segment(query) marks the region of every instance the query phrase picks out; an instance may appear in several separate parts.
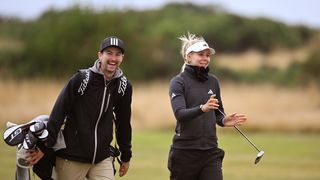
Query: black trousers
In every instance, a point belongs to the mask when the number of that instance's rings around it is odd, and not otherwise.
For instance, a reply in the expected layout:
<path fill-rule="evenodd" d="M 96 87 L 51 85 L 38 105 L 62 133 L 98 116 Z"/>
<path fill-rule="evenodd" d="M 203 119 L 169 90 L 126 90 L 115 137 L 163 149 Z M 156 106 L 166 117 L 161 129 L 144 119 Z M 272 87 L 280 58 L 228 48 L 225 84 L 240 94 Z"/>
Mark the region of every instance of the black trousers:
<path fill-rule="evenodd" d="M 175 149 L 171 148 L 169 153 L 168 164 L 168 168 L 170 172 L 170 180 L 223 180 L 222 169 L 222 163 L 224 156 L 224 151 L 218 148 L 206 150 L 193 150 Z"/>

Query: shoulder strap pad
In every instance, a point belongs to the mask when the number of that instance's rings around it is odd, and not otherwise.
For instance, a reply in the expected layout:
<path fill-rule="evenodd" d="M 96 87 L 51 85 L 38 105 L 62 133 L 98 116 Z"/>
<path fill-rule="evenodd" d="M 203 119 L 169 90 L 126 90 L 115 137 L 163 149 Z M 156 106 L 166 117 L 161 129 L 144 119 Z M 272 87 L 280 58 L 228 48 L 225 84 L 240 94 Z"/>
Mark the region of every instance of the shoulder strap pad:
<path fill-rule="evenodd" d="M 80 77 L 81 82 L 77 92 L 80 94 L 78 95 L 82 95 L 80 96 L 84 95 L 86 89 L 89 81 L 90 79 L 90 70 L 88 69 L 83 69 L 79 70 L 79 71 L 81 75 L 81 79 Z"/>
<path fill-rule="evenodd" d="M 118 93 L 119 94 L 122 96 L 126 95 L 125 94 L 125 92 L 127 85 L 128 81 L 127 83 L 127 78 L 125 76 L 121 76 L 121 78 L 119 78 Z"/>

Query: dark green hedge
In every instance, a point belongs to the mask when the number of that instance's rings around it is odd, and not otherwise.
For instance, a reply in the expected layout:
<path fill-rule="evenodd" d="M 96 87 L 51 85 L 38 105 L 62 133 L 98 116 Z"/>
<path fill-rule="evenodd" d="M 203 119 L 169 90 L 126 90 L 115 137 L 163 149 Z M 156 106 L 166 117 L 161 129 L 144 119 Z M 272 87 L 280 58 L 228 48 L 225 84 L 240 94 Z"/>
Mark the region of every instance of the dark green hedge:
<path fill-rule="evenodd" d="M 90 66 L 97 57 L 97 53 L 100 41 L 107 36 L 114 35 L 121 37 L 125 42 L 127 49 L 125 59 L 122 67 L 130 78 L 136 80 L 148 80 L 161 77 L 167 77 L 177 73 L 183 61 L 179 54 L 181 43 L 177 38 L 189 31 L 196 34 L 203 35 L 210 45 L 216 49 L 217 53 L 228 52 L 240 52 L 250 48 L 255 48 L 265 52 L 279 46 L 290 48 L 302 46 L 313 36 L 315 30 L 300 26 L 289 26 L 282 23 L 262 18 L 256 19 L 250 19 L 230 14 L 214 6 L 199 6 L 192 4 L 183 4 L 173 3 L 156 10 L 146 10 L 142 11 L 128 10 L 117 11 L 108 9 L 98 12 L 88 8 L 74 7 L 63 11 L 49 10 L 36 20 L 24 22 L 18 19 L 0 19 L 0 37 L 7 37 L 21 41 L 22 46 L 16 49 L 4 50 L 0 48 L 0 73 L 20 77 L 35 77 L 40 76 L 60 78 L 68 77 L 78 69 Z"/>

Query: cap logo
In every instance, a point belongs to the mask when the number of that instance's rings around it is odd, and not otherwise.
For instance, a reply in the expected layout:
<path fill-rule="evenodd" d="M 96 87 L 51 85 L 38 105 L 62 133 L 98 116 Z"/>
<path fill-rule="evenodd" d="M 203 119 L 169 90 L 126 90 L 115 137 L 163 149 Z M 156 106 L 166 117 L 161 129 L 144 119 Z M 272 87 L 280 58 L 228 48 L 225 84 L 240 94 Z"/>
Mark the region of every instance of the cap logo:
<path fill-rule="evenodd" d="M 122 40 L 116 37 L 112 36 L 113 37 L 108 37 L 104 39 L 100 45 L 100 52 L 101 52 L 106 48 L 110 46 L 114 46 L 120 48 L 122 53 L 124 53 L 125 49 L 124 51 L 124 45 Z"/>
<path fill-rule="evenodd" d="M 118 46 L 118 39 L 116 38 L 110 38 L 110 45 Z"/>

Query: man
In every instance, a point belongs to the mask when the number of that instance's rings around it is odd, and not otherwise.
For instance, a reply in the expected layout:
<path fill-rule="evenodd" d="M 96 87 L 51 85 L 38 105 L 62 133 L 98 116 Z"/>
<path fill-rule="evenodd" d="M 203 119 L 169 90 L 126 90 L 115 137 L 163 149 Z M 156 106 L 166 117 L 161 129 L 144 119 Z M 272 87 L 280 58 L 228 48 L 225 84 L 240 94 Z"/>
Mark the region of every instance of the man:
<path fill-rule="evenodd" d="M 115 179 L 114 175 L 113 158 L 110 154 L 109 147 L 113 138 L 113 121 L 115 125 L 116 142 L 119 145 L 121 164 L 119 172 L 119 177 L 124 176 L 127 172 L 132 154 L 131 149 L 131 135 L 132 131 L 130 122 L 131 116 L 132 86 L 119 67 L 123 61 L 125 49 L 123 41 L 116 37 L 112 36 L 103 40 L 100 46 L 98 57 L 93 66 L 88 69 L 80 71 L 72 76 L 61 92 L 52 110 L 47 126 L 50 135 L 45 143 L 48 147 L 53 147 L 60 138 L 59 133 L 62 128 L 63 139 L 65 143 L 65 147 L 56 151 L 56 163 L 55 167 L 57 179 L 67 180 L 82 179 L 94 180 Z"/>

